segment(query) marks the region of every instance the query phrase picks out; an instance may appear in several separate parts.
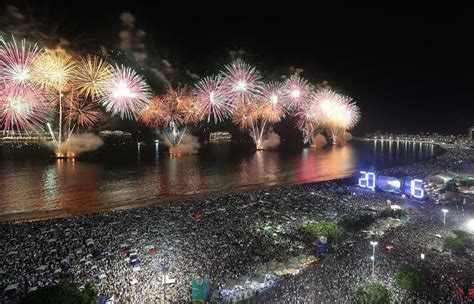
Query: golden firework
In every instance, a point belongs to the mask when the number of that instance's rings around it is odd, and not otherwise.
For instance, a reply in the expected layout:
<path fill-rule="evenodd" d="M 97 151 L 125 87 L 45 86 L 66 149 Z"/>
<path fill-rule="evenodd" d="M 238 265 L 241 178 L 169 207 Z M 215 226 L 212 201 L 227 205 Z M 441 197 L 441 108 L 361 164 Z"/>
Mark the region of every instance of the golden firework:
<path fill-rule="evenodd" d="M 81 57 L 78 62 L 74 75 L 76 86 L 80 94 L 82 94 L 86 97 L 99 98 L 103 96 L 112 78 L 112 68 L 108 62 L 98 56 L 88 55 L 85 57 Z"/>
<path fill-rule="evenodd" d="M 76 68 L 76 63 L 73 57 L 63 49 L 59 48 L 53 50 L 47 49 L 36 59 L 34 66 L 34 81 L 45 87 L 54 88 L 61 91 L 73 78 Z"/>

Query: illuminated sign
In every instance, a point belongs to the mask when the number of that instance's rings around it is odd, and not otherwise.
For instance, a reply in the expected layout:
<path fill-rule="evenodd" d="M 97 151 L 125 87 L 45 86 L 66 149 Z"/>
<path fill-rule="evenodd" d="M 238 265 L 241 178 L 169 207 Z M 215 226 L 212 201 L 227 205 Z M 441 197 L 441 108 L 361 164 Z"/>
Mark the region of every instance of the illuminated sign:
<path fill-rule="evenodd" d="M 418 198 L 420 199 L 424 197 L 424 189 L 422 188 L 423 182 L 422 180 L 418 179 L 412 179 L 411 182 L 410 186 L 411 190 L 410 193 L 413 197 Z"/>
<path fill-rule="evenodd" d="M 359 177 L 359 186 L 363 188 L 367 188 L 373 190 L 375 190 L 375 184 L 376 178 L 374 173 L 372 172 L 360 171 L 361 177 L 360 179 Z"/>
<path fill-rule="evenodd" d="M 386 192 L 390 192 L 403 193 L 410 196 L 414 198 L 421 199 L 425 197 L 425 192 L 423 188 L 423 180 L 419 179 L 414 179 L 408 178 L 398 179 L 394 177 L 388 176 L 376 176 L 374 172 L 360 171 L 360 178 L 358 179 L 358 183 L 359 187 L 364 188 L 370 189 L 374 191 L 376 188 Z"/>
<path fill-rule="evenodd" d="M 383 191 L 400 193 L 401 191 L 401 181 L 395 177 L 387 176 L 379 176 L 378 175 L 376 184 L 377 188 Z"/>

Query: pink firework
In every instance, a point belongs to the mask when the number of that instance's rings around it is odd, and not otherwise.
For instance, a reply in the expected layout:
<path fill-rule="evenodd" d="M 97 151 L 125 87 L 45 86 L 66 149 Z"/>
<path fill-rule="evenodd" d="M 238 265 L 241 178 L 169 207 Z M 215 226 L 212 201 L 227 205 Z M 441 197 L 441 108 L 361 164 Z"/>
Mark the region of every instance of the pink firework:
<path fill-rule="evenodd" d="M 261 94 L 259 98 L 259 103 L 261 110 L 261 115 L 263 119 L 269 122 L 274 123 L 279 122 L 285 115 L 287 110 L 285 102 L 286 98 L 285 90 L 281 84 L 276 82 L 271 82 L 263 85 L 261 90 Z"/>
<path fill-rule="evenodd" d="M 14 90 L 9 90 L 0 96 L 0 127 L 1 129 L 13 132 L 31 132 L 40 130 L 46 121 L 48 116 L 49 108 L 43 103 L 37 101 L 37 96 L 33 91 L 26 89 L 18 89 Z"/>
<path fill-rule="evenodd" d="M 224 93 L 223 79 L 220 77 L 213 76 L 211 77 L 207 77 L 201 80 L 196 84 L 194 92 L 198 102 L 201 106 L 203 115 L 207 116 L 207 122 L 210 122 L 211 118 L 213 119 L 214 123 L 221 122 L 232 115 L 235 107 L 226 97 Z"/>
<path fill-rule="evenodd" d="M 304 132 L 312 133 L 317 127 L 320 120 L 319 115 L 320 113 L 314 103 L 315 102 L 311 102 L 311 101 L 299 107 L 301 108 L 296 112 L 297 123 L 296 124 L 298 129 Z"/>
<path fill-rule="evenodd" d="M 313 111 L 319 111 L 320 123 L 328 128 L 343 129 L 349 129 L 353 127 L 358 120 L 359 114 L 357 106 L 353 103 L 351 98 L 337 93 L 331 90 L 324 89 L 318 91 L 314 96 L 314 100 Z"/>
<path fill-rule="evenodd" d="M 310 119 L 311 122 L 316 124 L 327 130 L 331 135 L 334 140 L 338 134 L 346 130 L 353 128 L 358 121 L 360 116 L 359 108 L 357 106 L 352 100 L 351 98 L 337 93 L 331 90 L 323 89 L 316 92 L 312 97 L 309 105 L 307 109 L 308 113 L 306 114 Z"/>
<path fill-rule="evenodd" d="M 287 103 L 289 109 L 298 109 L 303 106 L 307 104 L 311 95 L 313 89 L 311 84 L 306 80 L 298 76 L 292 76 L 285 82 L 284 87 Z"/>
<path fill-rule="evenodd" d="M 116 66 L 113 70 L 113 74 L 110 82 L 106 90 L 105 98 L 101 101 L 108 112 L 112 112 L 112 115 L 119 115 L 122 119 L 123 117 L 136 119 L 137 115 L 146 108 L 148 100 L 151 96 L 150 92 L 150 88 L 144 79 L 133 70 L 127 67 L 119 66 L 121 67 Z"/>
<path fill-rule="evenodd" d="M 3 40 L 0 41 L 0 78 L 5 82 L 6 86 L 16 89 L 20 87 L 28 86 L 32 87 L 31 81 L 33 65 L 40 52 L 36 44 L 32 45 L 27 44 L 25 40 L 21 40 L 19 46 L 13 37 L 12 40 L 8 42 Z"/>
<path fill-rule="evenodd" d="M 348 130 L 353 128 L 358 122 L 360 118 L 360 110 L 358 106 L 353 102 L 351 98 L 347 96 L 343 96 L 343 97 L 345 101 L 343 107 L 341 108 L 340 115 L 340 129 L 344 130 Z"/>
<path fill-rule="evenodd" d="M 260 73 L 252 66 L 241 61 L 237 61 L 229 65 L 226 65 L 222 73 L 223 79 L 223 89 L 224 95 L 231 103 L 242 102 L 246 102 L 255 98 L 259 91 L 259 82 L 261 78 Z"/>

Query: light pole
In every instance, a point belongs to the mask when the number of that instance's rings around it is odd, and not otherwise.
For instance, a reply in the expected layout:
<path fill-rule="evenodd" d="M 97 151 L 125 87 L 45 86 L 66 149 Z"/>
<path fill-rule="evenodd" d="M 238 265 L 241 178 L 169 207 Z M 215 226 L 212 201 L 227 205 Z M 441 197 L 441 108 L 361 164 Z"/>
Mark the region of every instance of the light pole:
<path fill-rule="evenodd" d="M 372 261 L 372 277 L 374 276 L 375 264 L 375 246 L 379 243 L 376 241 L 370 241 L 371 246 L 372 244 L 373 249 L 373 253 L 371 257 Z"/>
<path fill-rule="evenodd" d="M 466 226 L 469 231 L 474 233 L 474 219 L 471 219 L 467 222 Z"/>
<path fill-rule="evenodd" d="M 448 209 L 442 209 L 443 215 L 443 221 L 444 227 L 446 224 L 446 214 L 448 211 Z"/>

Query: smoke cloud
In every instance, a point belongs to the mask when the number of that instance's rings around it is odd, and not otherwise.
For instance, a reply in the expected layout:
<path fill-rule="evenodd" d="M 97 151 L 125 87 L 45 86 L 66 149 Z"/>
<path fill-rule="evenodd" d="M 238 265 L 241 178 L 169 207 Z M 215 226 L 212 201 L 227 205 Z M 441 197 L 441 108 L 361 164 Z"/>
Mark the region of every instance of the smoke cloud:
<path fill-rule="evenodd" d="M 52 23 L 45 19 L 44 16 L 35 15 L 31 9 L 26 8 L 26 13 L 16 6 L 6 5 L 2 15 L 0 17 L 0 35 L 10 38 L 12 34 L 17 39 L 23 38 L 28 40 L 31 42 L 36 42 L 49 48 L 67 48 L 73 46 L 77 47 L 83 40 L 79 37 L 73 37 L 73 43 L 61 35 L 59 31 L 62 27 L 63 24 Z"/>
<path fill-rule="evenodd" d="M 352 134 L 346 131 L 344 131 L 343 134 L 338 135 L 336 138 L 336 144 L 340 145 L 344 145 L 353 138 Z"/>
<path fill-rule="evenodd" d="M 227 51 L 232 61 L 242 60 L 243 58 L 247 53 L 244 49 L 239 49 L 235 50 L 234 49 L 230 50 L 227 50 Z"/>
<path fill-rule="evenodd" d="M 186 74 L 191 78 L 195 80 L 199 80 L 201 77 L 197 74 L 193 73 L 188 70 L 186 70 Z"/>
<path fill-rule="evenodd" d="M 132 54 L 136 61 L 141 62 L 145 61 L 148 57 L 145 47 L 144 41 L 146 34 L 143 30 L 139 29 L 135 29 L 135 17 L 129 12 L 123 12 L 120 16 L 121 22 L 122 20 L 123 30 L 119 32 L 120 44 L 120 48 L 125 51 Z"/>
<path fill-rule="evenodd" d="M 312 143 L 311 147 L 318 149 L 322 148 L 327 145 L 327 140 L 325 136 L 321 134 L 316 134 L 312 139 Z"/>
<path fill-rule="evenodd" d="M 120 18 L 122 25 L 122 29 L 118 35 L 120 39 L 120 49 L 131 56 L 144 69 L 153 77 L 156 82 L 165 88 L 171 86 L 178 76 L 190 77 L 192 80 L 199 76 L 189 71 L 183 71 L 177 70 L 173 64 L 168 59 L 161 57 L 159 53 L 151 46 L 147 42 L 147 33 L 143 30 L 137 27 L 136 19 L 134 15 L 127 11 L 125 11 L 120 14 Z"/>
<path fill-rule="evenodd" d="M 61 145 L 61 154 L 73 154 L 76 156 L 81 153 L 89 151 L 95 151 L 104 144 L 101 138 L 95 134 L 91 133 L 84 133 L 80 134 L 72 134 L 69 140 Z M 52 145 L 50 147 L 55 151 L 56 147 Z"/>
<path fill-rule="evenodd" d="M 280 136 L 272 130 L 270 130 L 262 142 L 263 149 L 273 149 L 277 148 L 280 144 Z"/>
<path fill-rule="evenodd" d="M 165 145 L 166 145 L 170 148 L 170 153 L 175 154 L 197 154 L 200 144 L 197 137 L 190 134 L 184 134 L 182 139 L 180 143 L 177 145 L 173 145 L 166 135 L 165 137 L 163 134 L 159 134 L 160 136 L 164 141 Z"/>

